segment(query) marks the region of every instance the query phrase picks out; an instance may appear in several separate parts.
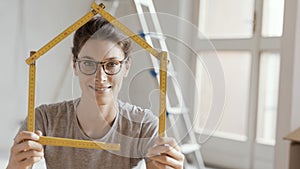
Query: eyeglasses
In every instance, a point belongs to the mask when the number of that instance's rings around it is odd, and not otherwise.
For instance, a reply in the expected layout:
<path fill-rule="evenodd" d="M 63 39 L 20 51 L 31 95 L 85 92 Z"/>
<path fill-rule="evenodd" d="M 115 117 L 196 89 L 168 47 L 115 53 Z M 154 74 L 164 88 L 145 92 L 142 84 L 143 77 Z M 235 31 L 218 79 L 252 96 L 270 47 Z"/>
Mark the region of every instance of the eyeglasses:
<path fill-rule="evenodd" d="M 122 68 L 122 64 L 127 61 L 128 57 L 125 57 L 124 59 L 120 61 L 118 60 L 111 60 L 104 62 L 100 62 L 89 60 L 82 60 L 76 59 L 77 64 L 78 62 L 79 69 L 83 74 L 88 75 L 92 75 L 96 73 L 98 68 L 98 64 L 100 64 L 102 67 L 104 71 L 107 75 L 115 75 L 120 72 L 121 68 Z"/>

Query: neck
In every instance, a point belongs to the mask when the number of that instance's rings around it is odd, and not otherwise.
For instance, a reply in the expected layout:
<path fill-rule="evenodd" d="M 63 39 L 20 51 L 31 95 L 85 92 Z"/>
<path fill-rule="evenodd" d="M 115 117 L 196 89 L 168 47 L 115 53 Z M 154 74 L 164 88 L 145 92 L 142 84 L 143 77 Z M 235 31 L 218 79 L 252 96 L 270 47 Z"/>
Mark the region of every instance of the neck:
<path fill-rule="evenodd" d="M 117 105 L 115 102 L 111 102 L 111 104 L 102 105 L 98 105 L 94 102 L 88 100 L 82 99 L 78 105 L 76 114 L 80 125 L 82 130 L 84 131 L 86 135 L 92 138 L 100 138 L 104 136 L 109 130 L 113 123 L 116 117 L 117 109 Z"/>

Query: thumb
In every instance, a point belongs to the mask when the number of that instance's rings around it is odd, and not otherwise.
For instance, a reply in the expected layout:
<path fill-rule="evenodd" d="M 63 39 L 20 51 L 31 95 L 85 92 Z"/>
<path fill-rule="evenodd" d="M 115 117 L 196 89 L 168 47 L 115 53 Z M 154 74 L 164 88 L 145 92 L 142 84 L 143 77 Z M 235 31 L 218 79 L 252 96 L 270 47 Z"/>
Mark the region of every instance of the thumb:
<path fill-rule="evenodd" d="M 42 132 L 39 130 L 38 129 L 35 133 L 39 136 L 43 136 Z"/>

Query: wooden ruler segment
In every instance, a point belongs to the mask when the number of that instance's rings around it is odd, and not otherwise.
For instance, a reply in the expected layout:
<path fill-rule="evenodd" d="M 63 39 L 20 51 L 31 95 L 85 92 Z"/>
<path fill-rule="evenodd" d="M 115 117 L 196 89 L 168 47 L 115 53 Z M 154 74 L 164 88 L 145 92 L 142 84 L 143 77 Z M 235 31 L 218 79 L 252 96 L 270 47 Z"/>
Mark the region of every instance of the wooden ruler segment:
<path fill-rule="evenodd" d="M 165 137 L 166 125 L 166 101 L 167 77 L 167 65 L 168 63 L 167 52 L 163 51 L 160 54 L 160 103 L 159 107 L 160 105 L 159 111 L 160 109 L 159 120 L 159 137 Z"/>
<path fill-rule="evenodd" d="M 34 62 L 29 65 L 29 82 L 28 99 L 28 109 L 27 126 L 27 130 L 33 132 L 34 132 L 35 128 L 35 87 L 36 71 L 36 67 L 35 62 Z M 32 50 L 30 53 L 31 56 L 35 54 L 34 50 L 33 52 Z"/>
<path fill-rule="evenodd" d="M 94 149 L 107 150 L 113 150 L 115 151 L 120 150 L 120 144 L 112 144 L 101 142 L 92 141 L 84 140 L 79 140 L 63 138 L 53 137 L 46 136 L 48 137 L 41 136 L 38 142 L 44 145 L 57 146 L 71 147 L 82 148 Z"/>
<path fill-rule="evenodd" d="M 90 11 L 81 18 L 58 35 L 52 40 L 41 48 L 33 55 L 26 59 L 26 63 L 29 64 L 33 63 L 36 60 L 51 49 L 52 48 L 64 39 L 74 31 L 78 29 L 83 25 L 93 18 L 96 14 L 96 12 L 94 11 Z"/>
<path fill-rule="evenodd" d="M 93 3 L 91 6 L 93 9 L 94 10 L 113 25 L 123 32 L 125 34 L 128 36 L 139 45 L 143 48 L 149 52 L 155 57 L 158 59 L 159 59 L 159 52 L 153 48 L 142 38 L 138 35 L 133 32 L 123 24 L 110 14 L 104 10 L 105 6 L 102 2 L 100 5 Z"/>

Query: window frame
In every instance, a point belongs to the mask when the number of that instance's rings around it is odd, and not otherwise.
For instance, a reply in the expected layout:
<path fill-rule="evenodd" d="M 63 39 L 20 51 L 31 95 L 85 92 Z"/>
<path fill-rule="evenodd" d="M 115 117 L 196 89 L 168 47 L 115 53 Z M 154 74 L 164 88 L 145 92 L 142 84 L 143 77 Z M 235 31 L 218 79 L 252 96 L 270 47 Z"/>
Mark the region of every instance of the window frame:
<path fill-rule="evenodd" d="M 285 55 L 282 51 L 282 39 L 284 39 L 285 29 L 284 29 L 287 23 L 284 17 L 283 30 L 283 35 L 280 37 L 263 37 L 261 32 L 262 30 L 262 19 L 263 1 L 255 0 L 254 14 L 255 20 L 253 36 L 251 38 L 241 39 L 215 39 L 211 40 L 216 50 L 244 50 L 249 51 L 252 55 L 250 88 L 250 92 L 248 116 L 248 137 L 247 141 L 233 140 L 228 138 L 212 136 L 209 141 L 202 145 L 201 152 L 206 163 L 214 166 L 218 166 L 236 168 L 273 168 L 274 160 L 278 155 L 274 155 L 275 146 L 263 144 L 256 142 L 256 130 L 258 91 L 259 67 L 260 53 L 263 51 L 277 51 L 280 53 L 281 57 Z M 179 16 L 189 20 L 195 25 L 198 25 L 199 10 L 200 0 L 197 1 L 179 2 Z M 183 38 L 192 40 L 192 48 L 199 52 L 211 49 L 204 41 L 194 35 L 190 32 L 184 32 L 185 26 L 179 25 L 179 34 L 184 35 Z M 198 109 L 197 104 L 194 102 L 194 110 Z M 276 118 L 280 118 L 280 110 Z M 285 8 L 284 15 L 289 11 Z M 196 132 L 196 137 L 200 134 Z M 279 71 L 282 71 L 282 66 Z M 280 86 L 282 82 L 280 79 Z M 281 106 L 279 102 L 278 107 Z M 229 147 L 236 147 L 233 149 Z M 285 7 L 287 2 L 285 1 Z M 194 71 L 197 72 L 196 68 Z M 281 95 L 279 91 L 279 96 Z"/>

